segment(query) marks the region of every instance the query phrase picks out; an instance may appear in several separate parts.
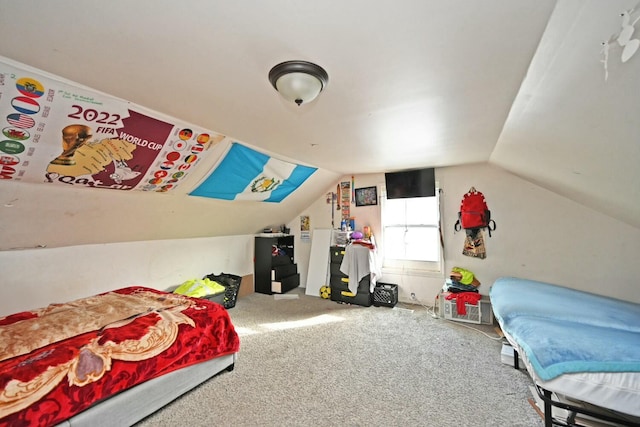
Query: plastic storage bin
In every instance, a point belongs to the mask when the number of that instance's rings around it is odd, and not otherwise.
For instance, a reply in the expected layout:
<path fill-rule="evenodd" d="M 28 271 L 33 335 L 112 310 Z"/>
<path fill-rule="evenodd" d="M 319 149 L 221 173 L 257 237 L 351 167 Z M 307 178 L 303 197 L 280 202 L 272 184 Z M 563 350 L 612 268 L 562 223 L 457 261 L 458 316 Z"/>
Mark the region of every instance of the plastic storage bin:
<path fill-rule="evenodd" d="M 378 282 L 374 288 L 373 297 L 373 305 L 377 307 L 378 306 L 394 307 L 398 301 L 398 285 L 394 284 L 390 284 Z"/>
<path fill-rule="evenodd" d="M 204 297 L 209 300 L 223 305 L 227 309 L 235 307 L 242 278 L 239 276 L 231 274 L 221 273 L 220 275 L 210 274 L 205 277 L 222 285 L 225 287 L 225 292 Z"/>

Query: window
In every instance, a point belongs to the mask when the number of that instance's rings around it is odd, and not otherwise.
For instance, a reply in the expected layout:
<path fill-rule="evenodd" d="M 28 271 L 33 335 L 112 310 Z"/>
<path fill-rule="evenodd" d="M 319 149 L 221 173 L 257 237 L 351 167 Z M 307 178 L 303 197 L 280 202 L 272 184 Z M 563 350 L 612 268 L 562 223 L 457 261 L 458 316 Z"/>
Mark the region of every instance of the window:
<path fill-rule="evenodd" d="M 441 241 L 439 223 L 440 214 L 438 190 L 435 197 L 429 197 L 394 199 L 386 199 L 386 190 L 383 190 L 382 204 L 381 208 L 383 234 L 381 244 L 384 253 L 383 268 L 390 271 L 408 273 L 441 272 Z"/>

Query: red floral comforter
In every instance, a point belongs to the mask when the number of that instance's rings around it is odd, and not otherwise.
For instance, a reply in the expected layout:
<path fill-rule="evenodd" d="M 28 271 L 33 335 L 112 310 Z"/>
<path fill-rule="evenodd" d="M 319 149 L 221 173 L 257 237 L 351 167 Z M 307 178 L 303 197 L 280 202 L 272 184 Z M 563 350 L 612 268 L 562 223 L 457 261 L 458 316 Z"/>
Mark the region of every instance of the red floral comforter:
<path fill-rule="evenodd" d="M 220 305 L 204 299 L 197 299 L 142 287 L 130 287 L 62 304 L 54 304 L 42 309 L 14 314 L 0 319 L 0 426 L 42 426 L 56 424 L 86 409 L 97 402 L 142 382 L 178 369 L 220 356 L 238 352 L 239 340 L 226 310 Z"/>

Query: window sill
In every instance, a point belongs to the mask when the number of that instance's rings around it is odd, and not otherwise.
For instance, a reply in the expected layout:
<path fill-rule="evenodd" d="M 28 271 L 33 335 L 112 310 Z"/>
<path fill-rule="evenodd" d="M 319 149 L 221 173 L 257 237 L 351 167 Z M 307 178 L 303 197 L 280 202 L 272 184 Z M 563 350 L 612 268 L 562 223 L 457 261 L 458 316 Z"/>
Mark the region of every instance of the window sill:
<path fill-rule="evenodd" d="M 382 267 L 382 274 L 400 275 L 435 278 L 444 279 L 444 274 L 442 271 L 436 270 L 412 269 L 410 268 L 404 268 Z"/>

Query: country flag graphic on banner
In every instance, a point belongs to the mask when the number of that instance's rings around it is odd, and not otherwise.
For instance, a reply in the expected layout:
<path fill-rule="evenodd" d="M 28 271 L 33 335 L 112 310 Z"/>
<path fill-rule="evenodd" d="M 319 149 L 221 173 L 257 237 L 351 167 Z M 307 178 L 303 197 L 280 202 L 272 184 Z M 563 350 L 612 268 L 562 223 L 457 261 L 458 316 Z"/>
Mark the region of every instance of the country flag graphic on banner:
<path fill-rule="evenodd" d="M 28 77 L 17 79 L 16 86 L 20 93 L 31 98 L 37 98 L 41 97 L 44 93 L 44 86 L 39 81 Z"/>
<path fill-rule="evenodd" d="M 13 113 L 8 115 L 6 119 L 8 123 L 18 128 L 24 129 L 31 128 L 35 125 L 35 120 L 29 116 L 24 114 Z"/>
<path fill-rule="evenodd" d="M 220 163 L 214 170 L 190 195 L 228 200 L 242 200 L 272 202 L 280 202 L 306 181 L 317 169 L 279 160 L 234 142 L 226 155 Z"/>
<path fill-rule="evenodd" d="M 30 114 L 36 114 L 40 110 L 40 106 L 38 102 L 28 97 L 16 97 L 12 100 L 11 104 L 15 110 L 21 113 L 32 115 Z"/>

